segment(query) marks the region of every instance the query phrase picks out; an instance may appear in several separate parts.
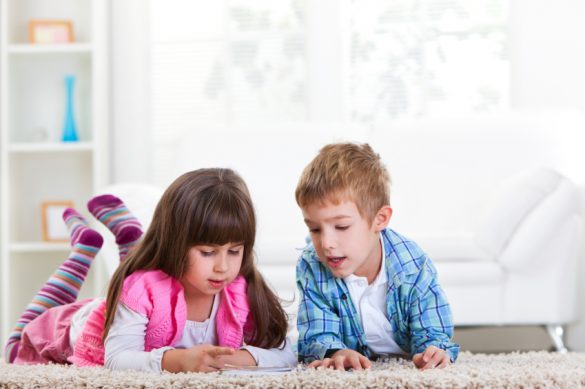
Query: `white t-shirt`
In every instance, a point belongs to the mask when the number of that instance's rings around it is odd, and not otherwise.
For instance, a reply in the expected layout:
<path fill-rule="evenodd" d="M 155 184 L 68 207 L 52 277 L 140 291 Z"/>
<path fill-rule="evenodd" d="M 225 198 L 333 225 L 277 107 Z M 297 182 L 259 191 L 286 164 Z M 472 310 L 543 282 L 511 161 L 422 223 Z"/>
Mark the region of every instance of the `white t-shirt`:
<path fill-rule="evenodd" d="M 382 256 L 381 265 L 377 276 L 373 282 L 368 285 L 367 277 L 359 277 L 352 274 L 343 278 L 348 288 L 352 301 L 361 321 L 364 330 L 367 343 L 369 348 L 377 354 L 381 356 L 392 355 L 407 355 L 394 340 L 392 328 L 389 319 L 386 314 L 386 293 L 388 286 L 388 282 L 385 267 L 385 254 L 384 245 L 380 237 L 380 242 L 382 246 Z"/>

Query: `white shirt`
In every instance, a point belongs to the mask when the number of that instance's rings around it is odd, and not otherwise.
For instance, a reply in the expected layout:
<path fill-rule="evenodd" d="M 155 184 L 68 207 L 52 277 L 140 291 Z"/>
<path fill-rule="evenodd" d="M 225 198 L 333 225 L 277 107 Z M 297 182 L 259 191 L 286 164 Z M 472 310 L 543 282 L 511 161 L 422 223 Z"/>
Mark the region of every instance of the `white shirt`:
<path fill-rule="evenodd" d="M 182 336 L 174 345 L 152 350 L 150 352 L 144 351 L 146 328 L 148 321 L 147 317 L 129 308 L 122 303 L 118 304 L 115 316 L 105 342 L 105 367 L 114 370 L 137 370 L 157 372 L 162 372 L 161 363 L 164 352 L 171 349 L 181 349 L 203 344 L 217 344 L 217 338 L 215 328 L 215 318 L 220 298 L 218 294 L 214 300 L 210 317 L 203 322 L 186 321 Z M 283 348 L 264 349 L 246 345 L 240 348 L 248 351 L 254 358 L 258 366 L 295 366 L 298 358 L 292 348 L 292 342 L 287 337 Z M 92 302 L 79 310 L 72 318 L 72 327 L 82 328 L 88 315 L 83 313 Z M 75 331 L 75 339 L 70 339 L 73 347 L 79 331 Z"/>
<path fill-rule="evenodd" d="M 174 348 L 183 349 L 191 347 L 195 345 L 204 344 L 208 344 L 217 345 L 217 337 L 215 329 L 215 318 L 219 304 L 220 296 L 215 296 L 212 307 L 212 310 L 209 318 L 202 322 L 187 320 L 186 321 L 182 337 L 174 344 Z"/>
<path fill-rule="evenodd" d="M 100 303 L 104 301 L 104 298 L 95 298 L 83 306 L 72 316 L 69 337 L 71 349 L 74 349 L 77 338 L 80 336 L 84 326 L 89 316 L 92 312 Z"/>
<path fill-rule="evenodd" d="M 393 337 L 393 333 L 389 318 L 387 316 L 386 297 L 386 293 L 388 286 L 388 282 L 384 264 L 385 262 L 385 252 L 383 243 L 380 236 L 380 241 L 382 249 L 381 265 L 378 274 L 372 284 L 368 284 L 367 277 L 359 277 L 352 274 L 344 278 L 350 294 L 351 299 L 357 312 L 363 327 L 368 347 L 377 354 L 383 356 L 392 354 L 397 355 L 408 355 L 398 346 Z"/>

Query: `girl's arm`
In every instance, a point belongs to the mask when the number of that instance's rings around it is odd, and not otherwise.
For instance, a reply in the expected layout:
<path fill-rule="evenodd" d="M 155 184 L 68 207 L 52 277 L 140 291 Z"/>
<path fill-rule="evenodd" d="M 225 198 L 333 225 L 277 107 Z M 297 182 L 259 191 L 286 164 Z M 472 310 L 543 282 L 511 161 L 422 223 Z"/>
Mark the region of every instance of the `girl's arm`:
<path fill-rule="evenodd" d="M 256 360 L 252 354 L 252 353 L 245 349 L 236 350 L 234 354 L 220 357 L 221 361 L 225 364 L 240 366 L 256 366 L 257 364 Z"/>
<path fill-rule="evenodd" d="M 279 348 L 265 349 L 252 346 L 244 346 L 242 351 L 246 350 L 253 358 L 254 362 L 253 365 L 256 365 L 260 367 L 282 367 L 297 366 L 297 357 L 292 348 L 292 341 L 287 337 L 283 345 Z"/>
<path fill-rule="evenodd" d="M 162 369 L 166 371 L 177 373 L 178 372 L 209 372 L 216 371 L 222 368 L 226 362 L 222 361 L 224 357 L 228 357 L 234 354 L 235 350 L 225 347 L 221 347 L 205 344 L 183 349 L 175 349 L 166 351 L 161 362 Z"/>
<path fill-rule="evenodd" d="M 119 303 L 111 328 L 105 341 L 105 367 L 114 370 L 136 370 L 157 372 L 161 372 L 161 361 L 165 351 L 174 349 L 171 347 L 165 347 L 153 350 L 149 352 L 144 351 L 145 345 L 145 338 L 146 328 L 148 321 L 147 317 L 140 314 L 124 306 L 124 303 Z"/>
<path fill-rule="evenodd" d="M 232 355 L 235 351 L 230 348 L 207 345 L 200 345 L 185 349 L 175 349 L 171 347 L 164 347 L 148 352 L 144 351 L 146 327 L 148 323 L 148 318 L 128 308 L 121 302 L 117 309 L 113 323 L 105 342 L 105 367 L 114 370 L 136 370 L 158 372 L 165 371 L 176 372 L 199 371 L 203 372 L 214 371 L 223 367 L 222 357 Z"/>

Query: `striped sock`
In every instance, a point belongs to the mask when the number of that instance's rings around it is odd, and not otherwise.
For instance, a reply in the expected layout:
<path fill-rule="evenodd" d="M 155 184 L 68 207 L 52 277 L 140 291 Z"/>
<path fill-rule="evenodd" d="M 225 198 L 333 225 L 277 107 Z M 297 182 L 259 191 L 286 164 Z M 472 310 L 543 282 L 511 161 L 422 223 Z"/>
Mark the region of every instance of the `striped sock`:
<path fill-rule="evenodd" d="M 140 240 L 143 233 L 141 224 L 128 209 L 124 203 L 117 197 L 112 195 L 107 194 L 94 197 L 89 201 L 87 206 L 90 212 L 108 228 L 114 235 L 119 248 L 120 262 L 124 259 L 128 253 Z"/>
<path fill-rule="evenodd" d="M 68 304 L 76 301 L 81 287 L 87 275 L 93 259 L 103 244 L 103 239 L 98 232 L 89 228 L 84 218 L 73 209 L 69 208 L 64 211 L 63 218 L 70 232 L 72 249 L 68 258 L 47 281 L 22 314 L 8 340 L 5 350 L 5 358 L 10 364 L 16 357 L 23 329 L 27 324 L 47 310 L 53 307 Z"/>

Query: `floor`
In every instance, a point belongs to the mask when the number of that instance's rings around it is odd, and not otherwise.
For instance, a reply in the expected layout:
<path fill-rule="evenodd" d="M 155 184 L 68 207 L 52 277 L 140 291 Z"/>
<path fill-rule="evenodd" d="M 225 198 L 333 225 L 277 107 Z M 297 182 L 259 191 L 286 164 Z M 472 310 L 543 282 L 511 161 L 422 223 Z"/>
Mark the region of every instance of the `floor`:
<path fill-rule="evenodd" d="M 515 326 L 511 327 L 466 328 L 456 328 L 455 332 L 454 341 L 460 344 L 462 349 L 476 353 L 494 353 L 515 351 L 548 350 L 552 348 L 552 343 L 546 332 L 543 328 L 530 326 Z"/>

